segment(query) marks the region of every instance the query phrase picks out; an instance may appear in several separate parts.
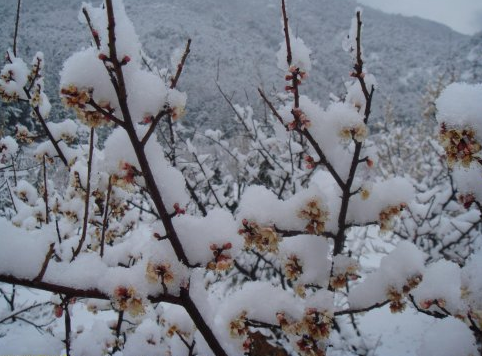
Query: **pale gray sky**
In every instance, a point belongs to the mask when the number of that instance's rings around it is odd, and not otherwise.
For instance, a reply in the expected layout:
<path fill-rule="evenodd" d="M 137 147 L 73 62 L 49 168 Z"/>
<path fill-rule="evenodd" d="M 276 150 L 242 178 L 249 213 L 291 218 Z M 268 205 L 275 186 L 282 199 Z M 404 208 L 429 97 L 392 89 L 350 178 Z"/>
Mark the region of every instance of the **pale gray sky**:
<path fill-rule="evenodd" d="M 358 0 L 359 3 L 390 13 L 396 13 L 409 16 L 417 16 L 439 22 L 447 25 L 459 32 L 466 34 L 473 34 L 482 30 L 482 0 Z"/>

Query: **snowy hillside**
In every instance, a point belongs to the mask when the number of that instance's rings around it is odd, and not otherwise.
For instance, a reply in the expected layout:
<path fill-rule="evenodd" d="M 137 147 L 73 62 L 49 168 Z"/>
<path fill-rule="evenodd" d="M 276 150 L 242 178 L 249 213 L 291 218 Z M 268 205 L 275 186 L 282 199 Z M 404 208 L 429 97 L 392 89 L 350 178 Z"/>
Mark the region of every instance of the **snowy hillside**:
<path fill-rule="evenodd" d="M 171 1 L 131 0 L 126 2 L 127 11 L 137 29 L 148 55 L 161 67 L 169 65 L 172 50 L 183 46 L 188 37 L 193 39 L 191 55 L 179 86 L 189 94 L 189 122 L 199 125 L 206 124 L 210 126 L 228 122 L 225 117 L 231 114 L 215 85 L 216 78 L 227 93 L 235 93 L 234 100 L 244 103 L 247 95 L 252 105 L 260 104 L 255 88 L 262 85 L 267 91 L 274 86 L 279 89 L 284 83 L 276 65 L 275 53 L 282 39 L 278 0 L 175 0 Z M 471 49 L 470 37 L 459 34 L 440 24 L 420 19 L 386 14 L 366 7 L 365 12 L 365 47 L 367 68 L 376 75 L 380 87 L 375 102 L 375 116 L 379 116 L 388 98 L 395 104 L 396 116 L 408 121 L 418 119 L 420 112 L 420 97 L 429 81 L 454 63 L 459 71 L 472 67 L 467 57 Z M 351 0 L 296 0 L 289 3 L 292 26 L 313 50 L 314 69 L 304 91 L 323 102 L 331 91 L 338 95 L 344 92 L 343 83 L 350 69 L 349 59 L 341 49 L 341 43 L 346 31 L 346 26 L 357 4 Z M 47 65 L 47 87 L 54 102 L 58 88 L 58 73 L 54 72 L 72 51 L 79 49 L 89 38 L 89 33 L 77 19 L 81 0 L 53 0 L 45 1 L 25 0 L 22 9 L 19 39 L 19 52 L 30 58 L 39 50 L 44 52 Z M 13 32 L 15 7 L 8 0 L 0 3 L 0 14 L 5 30 L 0 33 L 1 53 L 6 50 Z M 344 78 L 339 73 L 347 73 Z"/>

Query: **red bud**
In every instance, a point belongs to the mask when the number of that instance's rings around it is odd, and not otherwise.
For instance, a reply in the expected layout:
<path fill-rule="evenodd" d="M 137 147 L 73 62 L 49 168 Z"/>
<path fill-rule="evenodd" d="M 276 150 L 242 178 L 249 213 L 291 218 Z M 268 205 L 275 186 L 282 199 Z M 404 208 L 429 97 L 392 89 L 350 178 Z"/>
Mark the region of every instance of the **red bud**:
<path fill-rule="evenodd" d="M 61 318 L 63 314 L 63 308 L 59 305 L 55 305 L 54 308 L 54 314 L 56 318 Z"/>

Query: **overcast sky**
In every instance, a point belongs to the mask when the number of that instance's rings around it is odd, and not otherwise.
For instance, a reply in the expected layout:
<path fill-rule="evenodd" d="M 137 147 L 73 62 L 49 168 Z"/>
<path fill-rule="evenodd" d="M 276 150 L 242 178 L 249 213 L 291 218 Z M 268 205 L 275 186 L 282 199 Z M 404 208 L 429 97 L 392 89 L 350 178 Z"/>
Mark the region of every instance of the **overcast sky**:
<path fill-rule="evenodd" d="M 409 16 L 417 16 L 439 22 L 447 25 L 459 32 L 466 34 L 473 34 L 482 30 L 482 0 L 358 0 L 361 4 L 373 7 L 389 13 L 397 13 Z"/>

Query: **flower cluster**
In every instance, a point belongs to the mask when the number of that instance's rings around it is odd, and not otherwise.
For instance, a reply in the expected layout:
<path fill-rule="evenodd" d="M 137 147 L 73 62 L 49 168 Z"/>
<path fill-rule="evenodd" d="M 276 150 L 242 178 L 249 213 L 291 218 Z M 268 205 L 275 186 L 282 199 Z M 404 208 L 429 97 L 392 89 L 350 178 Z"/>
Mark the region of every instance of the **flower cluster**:
<path fill-rule="evenodd" d="M 69 183 L 70 185 L 76 192 L 81 194 L 82 197 L 85 193 L 85 189 L 82 185 L 80 174 L 77 170 L 73 170 L 71 173 L 70 181 Z"/>
<path fill-rule="evenodd" d="M 307 356 L 325 356 L 325 348 L 324 341 L 329 337 L 333 320 L 333 315 L 327 311 L 314 308 L 307 308 L 301 320 L 293 322 L 287 319 L 285 313 L 281 312 L 277 313 L 277 318 L 280 326 L 285 333 L 299 337 L 296 343 L 300 353 Z"/>
<path fill-rule="evenodd" d="M 6 90 L 3 85 L 0 85 L 0 96 L 3 101 L 7 103 L 11 102 L 15 102 L 19 100 L 19 95 L 16 91 Z M 3 70 L 0 76 L 0 80 L 4 82 L 6 84 L 10 83 L 11 81 L 15 81 L 14 77 L 14 73 L 13 70 Z"/>
<path fill-rule="evenodd" d="M 56 318 L 61 318 L 63 315 L 63 309 L 61 305 L 55 304 L 54 305 L 53 311 Z"/>
<path fill-rule="evenodd" d="M 352 258 L 341 255 L 336 256 L 333 264 L 332 275 L 330 279 L 330 286 L 334 289 L 340 289 L 345 287 L 348 280 L 355 280 L 359 277 L 357 273 L 359 266 L 358 262 Z"/>
<path fill-rule="evenodd" d="M 163 263 L 156 263 L 148 262 L 146 270 L 146 277 L 149 283 L 158 283 L 160 280 L 162 284 L 168 284 L 172 283 L 174 279 L 174 275 L 171 269 L 171 264 L 167 262 Z"/>
<path fill-rule="evenodd" d="M 54 158 L 50 156 L 49 152 L 43 151 L 38 151 L 34 156 L 35 159 L 39 162 L 43 162 L 44 158 L 48 163 L 53 164 L 54 162 Z"/>
<path fill-rule="evenodd" d="M 17 124 L 15 128 L 16 129 L 15 138 L 20 142 L 24 142 L 28 144 L 34 143 L 33 142 L 34 134 L 31 133 L 26 126 L 19 124 Z"/>
<path fill-rule="evenodd" d="M 287 261 L 284 266 L 286 278 L 287 278 L 292 281 L 296 280 L 303 272 L 303 268 L 299 258 L 296 255 L 292 254 L 287 259 Z"/>
<path fill-rule="evenodd" d="M 288 129 L 290 130 L 294 130 L 298 128 L 303 131 L 311 126 L 311 123 L 307 116 L 301 109 L 297 108 L 296 108 L 292 110 L 293 117 L 294 115 L 294 120 L 290 123 L 288 125 Z"/>
<path fill-rule="evenodd" d="M 32 82 L 41 77 L 41 73 L 43 69 L 43 59 L 36 55 L 32 63 L 32 66 L 31 71 L 27 77 L 29 82 Z"/>
<path fill-rule="evenodd" d="M 114 305 L 116 309 L 124 311 L 128 311 L 130 315 L 135 316 L 146 313 L 144 307 L 141 297 L 138 296 L 136 290 L 132 287 L 120 286 L 115 289 L 113 297 L 114 299 Z"/>
<path fill-rule="evenodd" d="M 75 223 L 79 221 L 79 218 L 77 213 L 75 210 L 67 209 L 63 211 L 63 215 L 69 220 L 73 223 Z"/>
<path fill-rule="evenodd" d="M 423 309 L 428 309 L 433 305 L 435 305 L 441 308 L 445 308 L 446 304 L 446 301 L 442 298 L 439 298 L 435 299 L 428 299 L 424 300 L 420 303 L 420 307 Z"/>
<path fill-rule="evenodd" d="M 18 198 L 25 203 L 27 203 L 28 205 L 29 199 L 29 192 L 26 187 L 22 187 L 24 188 L 17 188 L 15 192 Z"/>
<path fill-rule="evenodd" d="M 247 219 L 243 219 L 242 224 L 243 224 L 243 228 L 239 230 L 239 234 L 244 235 L 246 249 L 255 248 L 261 252 L 265 252 L 266 251 L 274 253 L 278 252 L 279 243 L 281 239 L 276 232 L 274 228 L 270 227 L 260 227 L 257 223 L 253 222 L 249 222 Z"/>
<path fill-rule="evenodd" d="M 387 296 L 390 301 L 390 309 L 392 313 L 400 312 L 404 310 L 406 306 L 406 302 L 402 299 L 404 299 L 403 293 L 391 285 L 387 290 Z"/>
<path fill-rule="evenodd" d="M 122 232 L 118 230 L 120 229 L 116 226 L 113 227 L 109 227 L 106 232 L 105 235 L 105 242 L 108 244 L 112 244 L 116 239 L 116 238 L 126 235 Z"/>
<path fill-rule="evenodd" d="M 15 154 L 18 150 L 18 145 L 12 137 L 8 136 L 5 137 L 0 139 L 0 163 L 5 163 L 9 160 L 12 159 Z"/>
<path fill-rule="evenodd" d="M 481 144 L 476 141 L 474 130 L 469 128 L 463 129 L 447 129 L 446 125 L 442 123 L 439 138 L 442 146 L 445 150 L 449 167 L 453 167 L 455 163 L 459 162 L 463 167 L 468 168 L 473 160 L 482 163 L 482 157 L 480 153 L 482 149 Z"/>
<path fill-rule="evenodd" d="M 306 155 L 304 158 L 304 159 L 306 163 L 306 168 L 309 169 L 314 169 L 316 167 L 317 163 L 312 156 Z"/>
<path fill-rule="evenodd" d="M 289 67 L 289 74 L 286 75 L 285 78 L 286 81 L 291 82 L 290 85 L 286 85 L 285 88 L 286 91 L 294 93 L 296 90 L 295 85 L 297 86 L 302 84 L 302 80 L 306 79 L 307 77 L 307 73 L 303 71 L 301 71 L 299 67 L 293 65 Z"/>
<path fill-rule="evenodd" d="M 183 106 L 177 106 L 172 108 L 171 109 L 171 117 L 173 121 L 176 121 L 182 118 L 185 114 L 185 107 Z"/>
<path fill-rule="evenodd" d="M 474 299 L 475 295 L 467 286 L 463 285 L 461 289 L 461 298 L 465 301 L 468 308 L 468 312 L 467 316 L 471 319 L 479 329 L 482 329 L 482 310 L 480 304 L 474 303 Z M 465 315 L 456 314 L 455 316 L 466 323 L 467 319 Z M 443 302 L 442 306 L 443 308 L 445 304 L 445 300 L 437 299 L 437 303 Z"/>
<path fill-rule="evenodd" d="M 479 329 L 482 329 L 482 310 L 475 310 L 471 309 L 469 312 L 469 314 L 470 318 L 476 322 Z"/>
<path fill-rule="evenodd" d="M 34 92 L 32 93 L 30 101 L 30 105 L 33 107 L 37 107 L 42 105 L 43 103 L 41 88 L 40 86 L 35 86 L 34 88 Z"/>
<path fill-rule="evenodd" d="M 231 255 L 229 251 L 232 247 L 232 244 L 228 242 L 229 243 L 224 243 L 221 247 L 216 244 L 211 244 L 209 249 L 213 252 L 214 259 L 207 264 L 207 269 L 219 272 L 225 271 L 229 269 L 233 266 L 233 260 Z"/>
<path fill-rule="evenodd" d="M 298 214 L 298 217 L 309 221 L 305 228 L 308 233 L 313 234 L 319 235 L 323 233 L 325 229 L 325 224 L 328 218 L 329 213 L 320 207 L 321 204 L 318 199 L 311 199 L 306 205 Z"/>
<path fill-rule="evenodd" d="M 137 168 L 129 163 L 124 161 L 119 161 L 119 167 L 120 173 L 112 175 L 112 184 L 120 188 L 127 189 L 131 187 L 135 182 L 135 177 L 142 175 Z"/>
<path fill-rule="evenodd" d="M 470 194 L 462 194 L 458 196 L 458 200 L 462 205 L 463 203 L 464 208 L 469 209 L 472 204 L 476 201 L 475 197 L 473 194 L 469 193 Z"/>
<path fill-rule="evenodd" d="M 363 142 L 368 135 L 367 125 L 361 123 L 351 127 L 343 127 L 339 133 L 340 137 L 345 141 L 349 141 L 352 139 L 358 142 Z"/>
<path fill-rule="evenodd" d="M 127 202 L 120 197 L 118 197 L 114 194 L 115 195 L 111 195 L 109 202 L 109 209 L 111 217 L 120 218 L 124 217 L 125 214 L 127 210 L 129 210 Z"/>
<path fill-rule="evenodd" d="M 394 217 L 398 216 L 407 206 L 405 203 L 402 203 L 396 206 L 391 206 L 387 207 L 380 212 L 379 215 L 380 231 L 382 232 L 386 232 L 390 230 L 392 228 L 393 222 Z"/>
<path fill-rule="evenodd" d="M 62 87 L 60 92 L 62 96 L 62 101 L 66 107 L 71 107 L 77 109 L 85 109 L 87 104 L 90 100 L 91 96 L 91 89 L 81 89 L 79 90 L 76 86 L 72 84 L 68 86 L 63 88 Z"/>
<path fill-rule="evenodd" d="M 110 122 L 109 117 L 104 115 L 105 114 L 97 110 L 88 110 L 88 106 L 91 101 L 92 89 L 80 89 L 73 85 L 70 85 L 61 89 L 62 101 L 67 108 L 73 108 L 81 121 L 88 126 L 95 128 L 106 124 Z M 105 101 L 101 101 L 97 105 L 107 113 L 112 113 L 113 111 L 109 103 Z"/>
<path fill-rule="evenodd" d="M 239 338 L 243 337 L 248 334 L 249 329 L 247 323 L 247 312 L 243 311 L 238 317 L 230 322 L 229 326 L 230 332 L 230 336 L 233 338 Z"/>
<path fill-rule="evenodd" d="M 370 194 L 370 190 L 366 187 L 361 187 L 360 192 L 360 196 L 362 200 L 367 200 L 369 198 Z"/>
<path fill-rule="evenodd" d="M 171 338 L 175 335 L 179 335 L 186 339 L 190 338 L 191 336 L 192 335 L 188 332 L 181 330 L 178 325 L 174 324 L 172 324 L 168 329 L 166 333 L 166 335 L 170 338 Z"/>
<path fill-rule="evenodd" d="M 71 305 L 75 304 L 76 300 L 76 298 L 72 298 L 68 300 L 66 304 L 62 302 L 63 303 L 57 304 L 60 302 L 57 298 L 57 301 L 53 302 L 53 313 L 56 318 L 61 318 L 63 315 L 64 309 L 66 306 L 67 308 L 69 304 Z"/>
<path fill-rule="evenodd" d="M 173 206 L 175 213 L 178 216 L 183 215 L 187 212 L 186 211 L 185 209 L 180 207 L 179 203 L 175 203 Z"/>
<path fill-rule="evenodd" d="M 420 283 L 422 279 L 422 275 L 415 275 L 409 278 L 408 278 L 406 282 L 401 289 L 401 290 L 393 286 L 389 286 L 387 290 L 387 297 L 390 302 L 390 309 L 392 313 L 400 312 L 404 310 L 406 306 L 406 302 L 403 300 L 406 295 Z"/>

